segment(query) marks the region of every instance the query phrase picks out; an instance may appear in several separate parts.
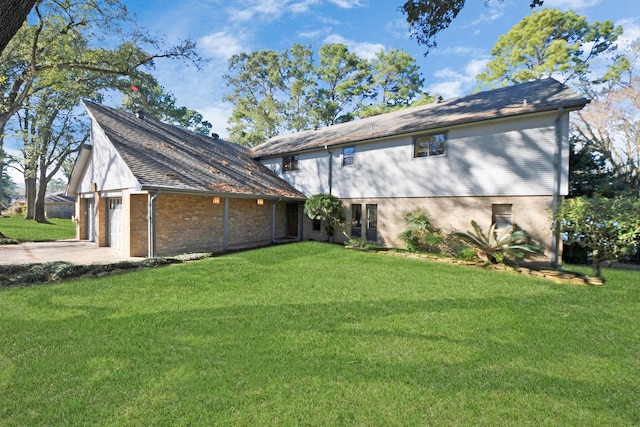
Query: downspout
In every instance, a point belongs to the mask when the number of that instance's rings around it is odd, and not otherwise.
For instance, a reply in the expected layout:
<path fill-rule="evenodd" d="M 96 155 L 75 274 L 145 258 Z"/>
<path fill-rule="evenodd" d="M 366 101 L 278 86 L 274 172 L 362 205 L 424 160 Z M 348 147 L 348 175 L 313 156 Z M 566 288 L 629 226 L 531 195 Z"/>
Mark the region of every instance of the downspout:
<path fill-rule="evenodd" d="M 276 204 L 279 200 L 273 200 L 271 204 L 271 233 L 270 238 L 271 244 L 275 244 L 275 237 L 276 217 Z"/>
<path fill-rule="evenodd" d="M 162 189 L 153 194 L 149 193 L 148 200 L 148 257 L 156 257 L 156 216 L 155 201 L 162 193 Z"/>
<path fill-rule="evenodd" d="M 553 189 L 552 212 L 553 224 L 551 240 L 551 265 L 555 268 L 559 267 L 561 262 L 559 254 L 560 242 L 560 227 L 559 223 L 556 219 L 560 199 L 562 172 L 562 148 L 564 140 L 563 123 L 564 111 L 564 107 L 559 107 L 557 116 L 555 120 L 556 140 L 554 155 L 554 184 Z"/>
<path fill-rule="evenodd" d="M 228 248 L 229 232 L 229 198 L 225 196 L 224 200 L 223 219 L 223 251 L 226 252 Z"/>
<path fill-rule="evenodd" d="M 328 194 L 331 195 L 332 193 L 332 178 L 333 160 L 333 156 L 332 152 L 326 144 L 323 148 L 328 151 L 329 155 L 329 159 L 328 178 L 328 184 L 329 190 Z"/>

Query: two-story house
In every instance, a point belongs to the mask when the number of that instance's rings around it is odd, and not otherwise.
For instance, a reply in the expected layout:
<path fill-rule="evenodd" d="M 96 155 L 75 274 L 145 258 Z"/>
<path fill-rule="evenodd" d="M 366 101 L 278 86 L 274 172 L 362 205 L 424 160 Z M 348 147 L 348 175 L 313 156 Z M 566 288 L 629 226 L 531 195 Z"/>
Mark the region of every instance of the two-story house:
<path fill-rule="evenodd" d="M 360 236 L 387 246 L 402 246 L 398 236 L 406 227 L 402 215 L 417 208 L 427 210 L 432 221 L 444 232 L 471 230 L 470 220 L 476 220 L 486 231 L 493 222 L 499 227 L 516 223 L 539 242 L 553 262 L 559 261 L 559 242 L 553 226 L 552 215 L 555 206 L 568 192 L 569 136 L 569 113 L 583 107 L 589 101 L 555 79 L 544 79 L 407 109 L 323 128 L 274 137 L 251 150 L 251 154 L 284 180 L 307 196 L 319 193 L 328 193 L 340 198 L 346 208 L 348 221 L 342 235 Z M 306 238 L 323 238 L 320 225 L 307 220 L 304 232 Z"/>

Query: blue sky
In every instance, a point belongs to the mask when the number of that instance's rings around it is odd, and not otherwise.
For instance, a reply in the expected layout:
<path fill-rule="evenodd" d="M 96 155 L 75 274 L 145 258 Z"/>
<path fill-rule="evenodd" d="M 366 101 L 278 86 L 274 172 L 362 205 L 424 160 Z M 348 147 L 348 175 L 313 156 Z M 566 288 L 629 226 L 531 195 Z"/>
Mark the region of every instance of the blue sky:
<path fill-rule="evenodd" d="M 189 37 L 198 43 L 199 53 L 210 61 L 204 70 L 198 71 L 177 62 L 159 61 L 154 73 L 164 87 L 175 94 L 179 104 L 201 112 L 213 125 L 213 130 L 223 136 L 228 135 L 227 122 L 232 106 L 222 102 L 223 95 L 229 92 L 221 77 L 227 70 L 227 60 L 233 54 L 263 49 L 284 50 L 295 42 L 312 45 L 315 51 L 323 44 L 341 42 L 364 58 L 369 58 L 382 49 L 400 48 L 407 51 L 416 59 L 425 80 L 424 90 L 448 98 L 469 94 L 476 88 L 475 75 L 482 71 L 490 58 L 490 51 L 498 38 L 529 13 L 529 0 L 490 0 L 487 7 L 484 0 L 471 0 L 451 26 L 437 37 L 438 47 L 424 57 L 424 48 L 408 36 L 408 29 L 404 16 L 398 9 L 404 0 L 197 0 L 145 0 L 125 3 L 136 16 L 139 24 L 153 33 L 163 34 L 170 43 Z M 610 20 L 626 29 L 621 43 L 640 38 L 640 0 L 544 0 L 544 6 L 574 11 L 587 17 L 589 22 Z"/>

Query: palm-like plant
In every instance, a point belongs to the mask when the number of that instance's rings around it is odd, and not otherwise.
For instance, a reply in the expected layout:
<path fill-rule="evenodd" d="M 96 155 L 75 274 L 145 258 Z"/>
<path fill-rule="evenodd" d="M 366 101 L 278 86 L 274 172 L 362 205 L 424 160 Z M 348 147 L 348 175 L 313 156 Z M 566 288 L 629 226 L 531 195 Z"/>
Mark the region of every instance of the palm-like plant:
<path fill-rule="evenodd" d="M 454 233 L 454 236 L 468 244 L 476 250 L 477 255 L 481 260 L 495 264 L 503 262 L 506 256 L 511 256 L 517 258 L 522 258 L 527 253 L 540 253 L 540 247 L 536 244 L 531 242 L 527 234 L 522 230 L 513 226 L 509 226 L 502 230 L 496 231 L 493 223 L 485 235 L 477 223 L 472 220 L 471 223 L 474 231 L 469 231 L 465 233 L 459 232 Z"/>

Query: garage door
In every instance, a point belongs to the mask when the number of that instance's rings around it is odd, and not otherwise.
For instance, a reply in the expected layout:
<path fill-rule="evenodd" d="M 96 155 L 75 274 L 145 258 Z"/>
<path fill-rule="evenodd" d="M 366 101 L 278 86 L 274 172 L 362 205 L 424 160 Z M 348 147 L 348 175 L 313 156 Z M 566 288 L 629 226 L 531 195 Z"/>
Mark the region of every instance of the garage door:
<path fill-rule="evenodd" d="M 108 203 L 109 209 L 109 213 L 108 217 L 109 221 L 108 225 L 109 235 L 109 246 L 113 248 L 119 249 L 121 248 L 122 232 L 122 198 L 110 198 Z"/>

